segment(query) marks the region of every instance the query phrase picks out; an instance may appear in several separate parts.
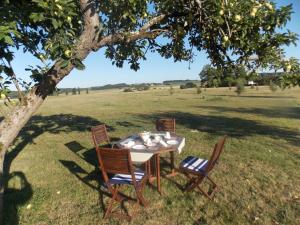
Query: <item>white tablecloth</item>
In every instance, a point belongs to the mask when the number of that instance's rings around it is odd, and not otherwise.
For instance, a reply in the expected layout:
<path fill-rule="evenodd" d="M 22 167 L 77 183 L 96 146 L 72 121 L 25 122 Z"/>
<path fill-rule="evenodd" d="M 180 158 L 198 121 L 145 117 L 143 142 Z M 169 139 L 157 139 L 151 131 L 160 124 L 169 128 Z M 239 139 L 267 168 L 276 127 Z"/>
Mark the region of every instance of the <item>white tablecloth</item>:
<path fill-rule="evenodd" d="M 119 147 L 130 149 L 131 157 L 132 161 L 136 163 L 142 163 L 147 161 L 158 151 L 164 148 L 176 148 L 177 152 L 180 154 L 183 149 L 185 145 L 185 138 L 180 137 L 174 134 L 172 134 L 170 139 L 166 139 L 164 138 L 165 134 L 165 132 L 156 133 L 158 132 L 150 134 L 152 136 L 156 135 L 160 135 L 161 136 L 163 141 L 166 143 L 170 140 L 174 140 L 178 142 L 178 143 L 172 145 L 170 144 L 165 145 L 167 146 L 163 146 L 159 143 L 155 143 L 153 140 L 153 145 L 151 146 L 146 146 L 138 135 L 132 135 L 118 142 Z M 136 145 L 144 145 L 146 149 L 134 149 L 135 144 Z"/>

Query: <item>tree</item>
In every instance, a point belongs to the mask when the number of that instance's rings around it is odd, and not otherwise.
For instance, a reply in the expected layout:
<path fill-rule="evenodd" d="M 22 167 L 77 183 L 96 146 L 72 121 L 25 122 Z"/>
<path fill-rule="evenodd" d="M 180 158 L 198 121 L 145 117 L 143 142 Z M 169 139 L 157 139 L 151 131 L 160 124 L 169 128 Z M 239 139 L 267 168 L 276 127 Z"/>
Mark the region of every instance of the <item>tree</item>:
<path fill-rule="evenodd" d="M 197 94 L 201 94 L 202 92 L 201 86 L 196 86 L 196 92 Z"/>
<path fill-rule="evenodd" d="M 271 82 L 270 80 L 269 87 L 272 92 L 276 92 L 277 91 L 277 87 L 275 83 L 272 81 Z"/>
<path fill-rule="evenodd" d="M 171 84 L 169 91 L 170 95 L 173 95 L 175 91 L 172 85 Z"/>
<path fill-rule="evenodd" d="M 229 89 L 230 91 L 231 89 L 231 88 L 234 82 L 234 77 L 232 76 L 227 76 L 225 79 L 226 82 Z"/>
<path fill-rule="evenodd" d="M 195 88 L 198 86 L 194 83 L 192 82 L 187 82 L 186 84 L 180 85 L 180 89 Z"/>
<path fill-rule="evenodd" d="M 220 69 L 215 68 L 212 66 L 208 64 L 204 66 L 202 70 L 199 74 L 201 82 L 206 84 L 206 86 L 211 87 L 218 87 L 221 83 L 221 79 L 222 73 Z"/>
<path fill-rule="evenodd" d="M 242 95 L 240 94 L 245 91 L 245 79 L 243 78 L 238 78 L 236 81 L 236 88 L 235 92 L 239 95 L 238 96 Z"/>
<path fill-rule="evenodd" d="M 78 89 L 74 88 L 72 90 L 72 95 L 76 95 L 77 94 L 77 90 Z"/>
<path fill-rule="evenodd" d="M 11 109 L 10 113 L 0 122 L 0 174 L 4 173 L 2 167 L 6 151 L 17 136 L 19 132 L 44 101 L 46 97 L 54 91 L 58 83 L 66 77 L 74 68 L 84 69 L 83 60 L 92 52 L 105 48 L 105 55 L 118 67 L 122 67 L 126 61 L 134 71 L 139 69 L 139 61 L 146 59 L 145 53 L 149 50 L 158 52 L 162 57 L 169 58 L 173 57 L 174 61 L 191 60 L 194 55 L 193 51 L 206 51 L 214 66 L 221 68 L 229 67 L 235 64 L 245 64 L 250 68 L 269 63 L 268 55 L 276 55 L 283 45 L 294 43 L 297 38 L 296 34 L 290 31 L 285 32 L 280 30 L 290 18 L 292 10 L 291 4 L 277 9 L 275 3 L 265 0 L 255 1 L 243 0 L 239 1 L 233 0 L 193 0 L 189 1 L 183 0 L 166 1 L 160 0 L 102 0 L 33 0 L 23 1 L 1 0 L 0 13 L 1 17 L 0 26 L 0 52 L 1 94 L 9 102 L 8 94 L 10 81 L 18 91 L 18 95 L 21 104 Z M 40 61 L 39 65 L 26 68 L 31 74 L 32 82 L 25 83 L 18 78 L 12 63 L 17 49 L 30 53 Z M 253 61 L 248 60 L 252 55 L 256 55 L 257 59 Z M 3 192 L 3 186 L 0 182 L 0 196 Z M 287 75 L 286 79 L 295 79 Z M 25 93 L 21 90 L 29 90 Z"/>

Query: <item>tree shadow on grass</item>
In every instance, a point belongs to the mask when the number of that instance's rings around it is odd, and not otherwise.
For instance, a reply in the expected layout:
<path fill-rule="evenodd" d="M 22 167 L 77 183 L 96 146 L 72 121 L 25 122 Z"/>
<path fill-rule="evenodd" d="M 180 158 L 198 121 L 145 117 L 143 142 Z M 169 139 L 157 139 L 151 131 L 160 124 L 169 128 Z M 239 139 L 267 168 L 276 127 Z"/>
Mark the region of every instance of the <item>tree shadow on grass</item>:
<path fill-rule="evenodd" d="M 273 95 L 243 95 L 243 94 L 239 96 L 235 94 L 220 94 L 218 95 L 210 95 L 212 96 L 229 97 L 246 98 L 264 98 L 271 99 L 269 98 L 280 99 L 293 99 L 297 97 L 291 96 L 283 96 L 277 95 L 279 96 Z"/>
<path fill-rule="evenodd" d="M 18 210 L 18 206 L 25 205 L 27 201 L 31 199 L 33 192 L 32 188 L 29 182 L 28 182 L 24 173 L 20 171 L 16 171 L 9 174 L 9 175 L 6 179 L 8 184 L 9 183 L 13 183 L 13 185 L 8 187 L 7 186 L 5 190 L 4 201 L 4 205 L 3 212 L 5 216 L 4 217 L 4 224 L 11 225 L 15 225 L 19 224 Z"/>
<path fill-rule="evenodd" d="M 300 107 L 283 107 L 263 108 L 238 108 L 230 107 L 210 106 L 202 106 L 198 108 L 204 109 L 203 108 L 210 110 L 213 110 L 221 113 L 224 112 L 235 112 L 249 114 L 261 115 L 262 116 L 274 118 L 300 119 Z"/>
<path fill-rule="evenodd" d="M 69 133 L 74 131 L 83 132 L 90 130 L 91 127 L 100 124 L 101 122 L 91 117 L 74 115 L 70 114 L 60 114 L 58 115 L 43 116 L 39 115 L 33 116 L 25 127 L 21 131 L 15 143 L 14 148 L 7 153 L 5 157 L 4 168 L 4 175 L 3 173 L 5 190 L 4 197 L 4 207 L 8 209 L 14 208 L 17 209 L 19 204 L 25 204 L 31 197 L 33 192 L 31 188 L 30 184 L 26 179 L 25 175 L 20 172 L 19 171 L 18 176 L 30 187 L 31 193 L 30 195 L 28 191 L 24 191 L 27 193 L 26 198 L 22 198 L 20 199 L 19 195 L 14 193 L 18 193 L 18 190 L 10 190 L 8 187 L 8 182 L 11 178 L 16 172 L 10 174 L 10 168 L 13 161 L 29 142 L 34 144 L 35 137 L 36 138 L 45 132 L 54 134 L 63 133 Z M 4 216 L 4 221 L 7 221 L 7 224 L 18 224 L 19 219 L 17 213 L 12 217 L 9 211 L 5 211 Z M 111 130 L 114 130 L 113 126 L 108 128 Z"/>
<path fill-rule="evenodd" d="M 73 141 L 65 144 L 66 147 L 83 161 L 88 163 L 94 167 L 94 171 L 90 172 L 84 169 L 76 162 L 68 160 L 59 160 L 60 163 L 72 174 L 80 181 L 82 182 L 93 190 L 97 191 L 99 195 L 99 203 L 102 210 L 104 212 L 106 208 L 104 201 L 105 196 L 111 198 L 112 196 L 108 190 L 106 186 L 100 170 L 95 148 L 91 148 L 89 149 L 83 146 L 77 141 Z M 124 212 L 128 214 L 127 208 L 122 202 L 121 208 Z M 109 137 L 112 142 L 120 140 L 119 138 L 113 137 Z M 131 197 L 120 193 L 120 194 L 132 201 L 135 200 Z M 104 144 L 100 147 L 111 147 L 111 144 Z"/>
<path fill-rule="evenodd" d="M 116 122 L 116 125 L 124 127 L 142 127 L 131 122 L 125 121 L 118 121 L 120 122 Z"/>
<path fill-rule="evenodd" d="M 300 133 L 295 130 L 291 130 L 275 126 L 267 125 L 251 120 L 243 119 L 235 117 L 216 116 L 210 115 L 201 115 L 184 112 L 171 111 L 167 112 L 153 114 L 149 115 L 140 115 L 141 118 L 148 120 L 155 120 L 161 117 L 172 117 L 176 119 L 176 123 L 190 129 L 194 129 L 214 135 L 218 136 L 222 136 L 226 134 L 232 137 L 246 137 L 256 135 L 268 136 L 275 139 L 283 139 L 295 146 L 300 147 L 299 137 Z"/>
<path fill-rule="evenodd" d="M 87 171 L 77 164 L 76 162 L 68 160 L 59 160 L 62 165 L 80 181 L 92 189 L 98 192 L 99 196 L 99 201 L 100 207 L 103 213 L 106 209 L 106 206 L 104 201 L 105 197 L 113 198 L 112 197 L 112 195 L 108 190 L 106 186 L 102 175 L 100 170 L 96 168 L 94 171 L 90 172 Z M 119 191 L 119 195 L 130 201 L 137 201 L 133 197 L 126 195 Z M 120 205 L 121 210 L 127 214 L 128 214 L 128 210 L 125 206 L 123 201 Z M 97 182 L 92 182 L 92 181 L 96 181 Z"/>

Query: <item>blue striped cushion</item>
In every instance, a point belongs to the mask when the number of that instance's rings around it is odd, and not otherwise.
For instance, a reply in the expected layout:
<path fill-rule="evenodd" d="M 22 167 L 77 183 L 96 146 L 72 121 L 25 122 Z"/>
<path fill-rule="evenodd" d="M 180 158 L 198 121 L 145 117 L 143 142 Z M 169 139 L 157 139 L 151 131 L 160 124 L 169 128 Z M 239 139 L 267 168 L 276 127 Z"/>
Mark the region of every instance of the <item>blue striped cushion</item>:
<path fill-rule="evenodd" d="M 192 156 L 189 156 L 183 160 L 180 164 L 180 165 L 182 168 L 191 170 L 197 172 L 204 172 L 205 169 L 207 165 L 208 161 L 208 160 L 203 159 Z"/>
<path fill-rule="evenodd" d="M 112 184 L 131 184 L 132 182 L 132 178 L 131 174 L 115 174 L 114 176 L 110 178 L 109 182 Z M 141 181 L 144 175 L 145 175 L 143 171 L 137 171 L 133 174 L 135 174 L 135 178 L 137 182 Z"/>

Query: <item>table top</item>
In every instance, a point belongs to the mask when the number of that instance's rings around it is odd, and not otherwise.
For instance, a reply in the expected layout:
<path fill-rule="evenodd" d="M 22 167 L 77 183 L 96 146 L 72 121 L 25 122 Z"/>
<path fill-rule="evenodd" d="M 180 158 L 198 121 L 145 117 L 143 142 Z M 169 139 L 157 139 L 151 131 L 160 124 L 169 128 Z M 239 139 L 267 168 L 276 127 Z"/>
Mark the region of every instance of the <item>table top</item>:
<path fill-rule="evenodd" d="M 150 137 L 148 143 L 145 143 L 140 136 L 141 135 L 135 134 L 131 135 L 117 142 L 118 147 L 123 148 L 130 149 L 131 157 L 133 162 L 143 163 L 147 161 L 155 154 L 173 151 L 180 153 L 185 145 L 185 138 L 179 136 L 174 133 L 170 133 L 170 138 L 165 138 L 167 137 L 166 132 L 150 132 Z"/>

